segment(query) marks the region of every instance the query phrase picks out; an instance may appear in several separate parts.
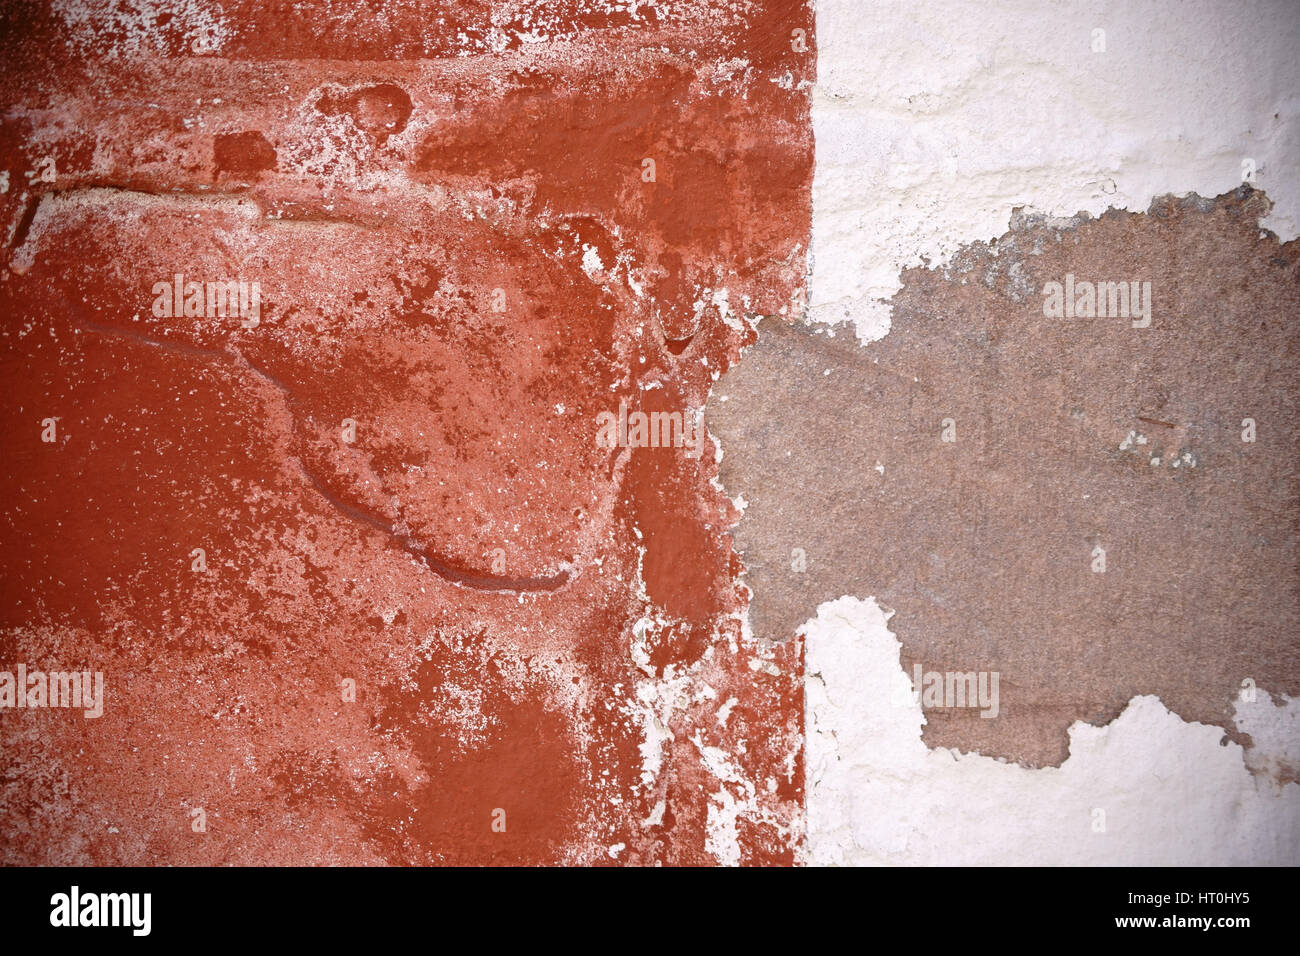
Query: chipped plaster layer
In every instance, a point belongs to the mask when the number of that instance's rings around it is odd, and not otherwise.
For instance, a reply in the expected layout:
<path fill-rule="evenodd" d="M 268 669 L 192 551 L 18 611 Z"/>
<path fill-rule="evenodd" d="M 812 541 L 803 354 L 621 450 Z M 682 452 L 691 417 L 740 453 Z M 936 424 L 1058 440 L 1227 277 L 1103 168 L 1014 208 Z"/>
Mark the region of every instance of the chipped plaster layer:
<path fill-rule="evenodd" d="M 853 322 L 861 338 L 875 339 L 889 330 L 890 298 L 901 286 L 901 268 L 945 261 L 963 244 L 1001 234 L 1018 206 L 1059 217 L 1114 208 L 1140 210 L 1164 193 L 1218 195 L 1243 181 L 1243 161 L 1253 160 L 1255 181 L 1277 204 L 1266 224 L 1284 239 L 1295 237 L 1300 216 L 1300 57 L 1300 10 L 1292 1 L 1156 0 L 1054 3 L 1037 0 L 949 0 L 927 3 L 886 0 L 818 0 L 819 63 L 812 107 L 817 153 L 814 194 L 812 318 L 825 323 Z M 1093 52 L 1094 30 L 1105 31 L 1105 52 Z"/>
<path fill-rule="evenodd" d="M 1300 786 L 1279 784 L 1246 771 L 1241 747 L 1224 739 L 1220 729 L 1183 721 L 1151 696 L 1137 696 L 1115 722 L 1101 728 L 1078 722 L 1070 730 L 1070 756 L 1061 767 L 1031 770 L 983 756 L 927 748 L 920 736 L 925 716 L 911 698 L 912 684 L 899 662 L 900 645 L 876 601 L 845 597 L 822 605 L 806 630 L 808 837 L 805 861 L 813 864 L 1050 865 L 1294 865 L 1300 861 Z"/>
<path fill-rule="evenodd" d="M 965 524 L 975 534 L 965 547 L 966 571 L 988 557 L 979 539 L 1007 504 L 1067 475 L 1072 438 L 1040 433 L 1038 414 L 1052 422 L 1070 396 L 1052 361 L 1027 366 L 1013 342 L 1046 276 L 1024 272 L 1030 254 L 1008 235 L 1031 215 L 1039 228 L 1071 229 L 1109 209 L 1150 211 L 1163 221 L 1180 206 L 1168 194 L 1222 197 L 1245 179 L 1275 205 L 1257 220 L 1286 244 L 1300 222 L 1300 10 L 1288 2 L 1071 3 L 946 1 L 932 4 L 820 0 L 818 81 L 812 100 L 817 149 L 809 319 L 832 326 L 847 322 L 865 344 L 889 336 L 903 303 L 929 339 L 898 343 L 893 355 L 869 352 L 881 368 L 839 381 L 862 404 L 818 398 L 838 386 L 814 380 L 847 372 L 824 353 L 842 345 L 797 349 L 776 369 L 784 394 L 729 435 L 726 418 L 742 418 L 734 377 L 720 382 L 710 421 L 724 443 L 723 483 L 747 507 L 737 538 L 753 589 L 755 633 L 771 632 L 764 583 L 804 612 L 780 619 L 807 636 L 807 863 L 1294 864 L 1300 861 L 1296 704 L 1293 244 L 1282 246 L 1260 233 L 1256 248 L 1204 250 L 1196 267 L 1178 260 L 1189 239 L 1165 221 L 1158 240 L 1171 243 L 1154 264 L 1184 297 L 1164 312 L 1179 317 L 1243 305 L 1227 330 L 1257 333 L 1269 326 L 1282 343 L 1282 365 L 1250 350 L 1218 349 L 1229 364 L 1192 373 L 1181 388 L 1166 385 L 1170 364 L 1137 353 L 1119 402 L 1182 440 L 1211 426 L 1216 389 L 1230 399 L 1235 380 L 1275 413 L 1286 436 L 1271 476 L 1241 479 L 1254 487 L 1238 502 L 1277 530 L 1229 548 L 1226 574 L 1275 545 L 1264 562 L 1278 601 L 1263 591 L 1243 603 L 1213 595 L 1203 610 L 1219 631 L 1191 659 L 1175 654 L 1109 685 L 1123 695 L 1088 714 L 1086 695 L 1063 689 L 1033 702 L 1028 727 L 1060 726 L 1075 711 L 1056 765 L 1033 769 L 941 746 L 964 723 L 911 701 L 911 664 L 874 601 L 832 596 L 910 590 L 910 608 L 968 623 L 931 647 L 941 652 L 962 646 L 1029 661 L 1033 644 L 1062 622 L 1060 601 L 1024 605 L 1013 632 L 970 620 L 969 594 L 954 594 L 944 585 L 963 574 L 942 520 L 904 521 L 921 506 L 917 488 L 889 490 L 902 468 L 925 485 L 912 427 L 946 399 L 933 358 L 946 338 L 992 376 L 947 382 L 975 401 L 965 412 L 984 439 L 1008 410 L 1022 446 L 1025 483 L 985 501 Z M 792 456 L 819 459 L 818 475 L 787 476 L 800 493 L 776 511 L 815 513 L 823 534 L 801 534 L 778 515 L 757 555 L 753 525 L 772 504 L 752 479 L 772 478 Z M 1160 624 L 1136 645 L 1155 649 L 1177 629 L 1170 601 L 1204 624 L 1193 599 L 1207 596 L 1176 571 L 1144 604 Z M 996 439 L 981 446 L 981 461 L 931 478 L 942 499 L 960 514 L 989 468 L 1007 468 Z M 1174 557 L 1204 521 L 1220 520 L 1222 499 L 1193 493 L 1193 515 L 1152 545 Z M 1055 354 L 1085 381 L 1107 354 L 1087 331 L 1063 335 Z M 1095 633 L 1077 630 L 1039 653 L 1043 668 L 1078 664 L 1096 654 Z M 1221 660 L 1198 705 L 1165 706 L 1179 683 L 1196 687 L 1195 660 Z M 822 444 L 799 410 L 844 411 L 843 439 Z M 1233 699 L 1267 644 L 1273 694 L 1262 680 L 1254 700 Z M 1036 585 L 1020 571 L 988 569 L 987 592 Z M 1102 245 L 1101 260 L 1128 271 L 1132 249 L 1123 240 Z M 1252 309 L 1259 271 L 1274 269 L 1272 307 Z M 840 589 L 818 592 L 814 576 L 820 546 Z M 1137 547 L 1150 522 L 1139 507 L 1127 529 L 1114 529 Z M 970 310 L 975 293 L 954 287 L 982 283 L 1001 302 Z M 874 402 L 880 441 L 853 440 Z M 809 573 L 789 576 L 792 548 L 804 546 Z M 735 371 L 761 377 L 761 343 Z M 1051 495 L 1037 503 L 1048 520 L 1059 520 L 1060 503 Z M 893 618 L 905 650 L 916 619 Z M 1183 719 L 1189 709 L 1207 714 L 1213 725 Z M 1237 624 L 1253 616 L 1259 628 L 1246 637 Z M 1016 680 L 1001 685 L 1015 713 Z M 1172 400 L 1180 415 L 1150 414 Z M 1185 350 L 1205 350 L 1205 339 L 1190 338 Z"/>

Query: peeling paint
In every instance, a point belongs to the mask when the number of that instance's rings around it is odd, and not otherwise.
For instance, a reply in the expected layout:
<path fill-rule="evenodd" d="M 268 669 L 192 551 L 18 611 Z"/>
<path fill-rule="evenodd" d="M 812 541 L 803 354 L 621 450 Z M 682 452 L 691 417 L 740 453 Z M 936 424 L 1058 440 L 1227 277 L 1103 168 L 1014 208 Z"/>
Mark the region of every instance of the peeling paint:
<path fill-rule="evenodd" d="M 812 116 L 817 140 L 810 317 L 819 323 L 849 323 L 864 342 L 888 334 L 893 298 L 908 267 L 945 265 L 963 245 L 1003 234 L 1019 210 L 1067 221 L 1081 210 L 1095 216 L 1110 208 L 1140 211 L 1164 193 L 1220 195 L 1245 180 L 1269 193 L 1276 205 L 1263 225 L 1287 241 L 1300 230 L 1300 135 L 1294 92 L 1300 88 L 1300 20 L 1289 0 L 1234 5 L 1211 0 L 1135 0 L 1123 3 L 1047 3 L 1040 0 L 946 0 L 936 3 L 872 0 L 868 16 L 859 0 L 821 0 L 818 5 L 819 71 Z"/>
<path fill-rule="evenodd" d="M 900 660 L 901 645 L 890 628 L 890 616 L 875 600 L 847 596 L 822 604 L 807 625 L 808 838 L 802 862 L 815 865 L 954 865 L 1295 866 L 1300 832 L 1300 784 L 1281 784 L 1249 772 L 1241 746 L 1224 739 L 1221 729 L 1183 720 L 1150 694 L 1134 697 L 1115 720 L 1101 727 L 1078 721 L 1069 730 L 1069 755 L 1059 768 L 1028 769 L 987 757 L 927 747 L 920 737 L 926 714 L 911 699 L 911 681 Z"/>

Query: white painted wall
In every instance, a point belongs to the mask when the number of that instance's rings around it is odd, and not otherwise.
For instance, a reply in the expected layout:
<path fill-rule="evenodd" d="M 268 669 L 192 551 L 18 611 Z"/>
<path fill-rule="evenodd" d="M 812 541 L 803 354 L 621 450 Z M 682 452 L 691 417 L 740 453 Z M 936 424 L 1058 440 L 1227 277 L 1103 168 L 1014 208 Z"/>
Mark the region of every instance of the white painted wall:
<path fill-rule="evenodd" d="M 1256 182 L 1277 204 L 1266 225 L 1284 240 L 1296 237 L 1300 208 L 1300 2 L 1285 0 L 817 0 L 818 82 L 812 102 L 816 152 L 810 307 L 817 322 L 854 322 L 862 339 L 876 339 L 888 331 L 889 305 L 903 266 L 943 262 L 961 245 L 1003 234 L 1018 205 L 1058 217 L 1115 208 L 1145 211 L 1153 197 L 1167 193 L 1217 196 L 1241 183 L 1243 159 L 1255 160 Z M 1105 30 L 1105 52 L 1092 52 L 1093 29 Z"/>
<path fill-rule="evenodd" d="M 900 269 L 926 261 L 944 263 L 961 245 L 1006 231 L 1015 207 L 1054 215 L 1099 214 L 1109 207 L 1145 211 L 1153 196 L 1194 191 L 1209 198 L 1236 187 L 1249 158 L 1275 209 L 1263 226 L 1294 239 L 1300 222 L 1300 4 L 1294 0 L 1125 0 L 1125 2 L 1053 2 L 1053 0 L 818 0 L 819 86 L 813 91 L 816 155 L 810 308 L 820 323 L 852 323 L 864 344 L 889 332 L 889 299 L 900 288 Z M 918 706 L 896 703 L 911 685 L 899 662 L 897 642 L 876 604 L 849 596 L 821 607 L 807 630 L 808 863 L 1300 864 L 1300 784 L 1277 785 L 1266 772 L 1252 775 L 1238 745 L 1221 746 L 1222 730 L 1182 721 L 1153 697 L 1135 698 L 1120 718 L 1103 729 L 1077 724 L 1071 730 L 1071 756 L 1061 768 L 1028 770 L 977 755 L 928 750 L 920 739 L 923 716 Z M 1237 725 L 1253 735 L 1250 766 L 1265 771 L 1295 761 L 1300 746 L 1300 702 L 1274 707 L 1263 692 L 1255 705 L 1239 705 Z M 1092 52 L 1093 29 L 1105 30 L 1105 52 Z M 1104 810 L 1106 831 L 1094 830 L 1095 810 Z"/>

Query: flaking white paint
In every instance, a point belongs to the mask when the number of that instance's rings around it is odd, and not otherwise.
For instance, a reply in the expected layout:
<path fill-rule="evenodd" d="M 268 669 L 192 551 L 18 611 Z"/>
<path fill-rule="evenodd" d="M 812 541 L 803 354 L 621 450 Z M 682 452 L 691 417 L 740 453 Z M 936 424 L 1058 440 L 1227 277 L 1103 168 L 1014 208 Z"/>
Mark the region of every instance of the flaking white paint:
<path fill-rule="evenodd" d="M 827 865 L 913 864 L 942 865 L 1294 865 L 1300 862 L 1300 784 L 1281 784 L 1247 770 L 1241 746 L 1225 740 L 1222 729 L 1181 720 L 1152 696 L 1136 697 L 1113 723 L 1099 728 L 1077 721 L 1070 729 L 1070 755 L 1060 768 L 1028 769 L 983 756 L 929 748 L 920 739 L 925 714 L 911 696 L 911 682 L 900 663 L 900 643 L 888 627 L 888 615 L 872 600 L 846 596 L 821 605 L 806 628 L 807 820 L 805 863 Z M 1271 705 L 1254 713 L 1255 724 L 1284 739 L 1295 711 Z M 1096 831 L 1097 809 L 1104 812 L 1105 832 Z"/>
<path fill-rule="evenodd" d="M 1243 161 L 1253 160 L 1255 182 L 1276 204 L 1265 225 L 1285 240 L 1296 237 L 1300 208 L 1300 10 L 1294 0 L 1136 0 L 1062 3 L 1043 0 L 817 0 L 818 75 L 812 110 L 816 140 L 810 316 L 815 322 L 852 323 L 865 342 L 888 333 L 890 305 L 904 266 L 944 263 L 961 245 L 1001 235 L 1016 207 L 1060 217 L 1115 208 L 1144 211 L 1158 194 L 1217 196 L 1243 182 Z M 1105 30 L 1105 52 L 1093 52 L 1093 30 Z"/>

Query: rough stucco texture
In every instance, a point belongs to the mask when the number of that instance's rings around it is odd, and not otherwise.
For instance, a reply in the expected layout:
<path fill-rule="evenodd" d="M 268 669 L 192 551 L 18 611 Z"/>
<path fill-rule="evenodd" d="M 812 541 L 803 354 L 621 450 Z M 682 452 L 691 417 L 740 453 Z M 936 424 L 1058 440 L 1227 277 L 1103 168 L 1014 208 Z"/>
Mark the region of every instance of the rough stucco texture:
<path fill-rule="evenodd" d="M 1216 202 L 1159 200 L 1146 215 L 1117 212 L 1079 223 L 1022 222 L 990 244 L 970 247 L 945 270 L 911 269 L 894 303 L 892 331 L 864 347 L 853 336 L 764 322 L 757 343 L 720 382 L 709 421 L 725 447 L 722 483 L 748 502 L 735 536 L 754 592 L 750 619 L 757 635 L 777 640 L 792 636 L 821 603 L 844 594 L 873 595 L 892 611 L 906 670 L 1000 672 L 1000 712 L 991 720 L 972 708 L 937 709 L 927 715 L 925 742 L 1040 765 L 1063 761 L 1071 722 L 1108 723 L 1137 695 L 1152 693 L 1183 718 L 1231 728 L 1233 702 L 1244 678 L 1292 696 L 1300 694 L 1295 519 L 1300 491 L 1295 459 L 1300 257 L 1295 242 L 1282 245 L 1255 225 L 1267 204 L 1246 186 Z M 1148 280 L 1153 291 L 1149 328 L 1122 317 L 1047 318 L 1043 286 L 1066 276 Z M 796 573 L 790 553 L 799 546 L 807 553 L 807 571 Z M 1256 421 L 1256 441 L 1241 440 L 1245 418 Z M 1104 551 L 1105 571 L 1094 568 L 1096 547 Z"/>
<path fill-rule="evenodd" d="M 693 0 L 642 8 L 592 2 L 480 4 L 448 0 L 339 17 L 331 4 L 197 4 L 157 10 L 109 4 L 4 4 L 0 205 L 7 242 L 0 300 L 4 422 L 13 438 L 3 479 L 0 656 L 5 666 L 102 671 L 107 691 L 102 718 L 49 709 L 0 714 L 0 863 L 790 863 L 803 828 L 801 647 L 770 645 L 742 634 L 743 596 L 727 532 L 736 512 L 715 485 L 714 449 L 597 447 L 597 416 L 620 406 L 697 415 L 715 378 L 753 337 L 736 315 L 781 312 L 803 288 L 810 216 L 812 20 L 806 2 Z M 153 285 L 179 272 L 186 280 L 259 282 L 261 318 L 155 314 Z"/>
<path fill-rule="evenodd" d="M 1079 720 L 1070 729 L 1070 756 L 1058 767 L 1030 769 L 990 757 L 926 746 L 920 734 L 933 712 L 916 704 L 890 617 L 872 600 L 846 596 L 821 605 L 807 625 L 807 836 L 800 858 L 812 864 L 1207 866 L 1294 866 L 1300 834 L 1300 786 L 1246 771 L 1247 754 L 1218 727 L 1186 722 L 1151 695 L 1136 696 L 1114 722 L 1098 727 Z M 1238 705 L 1238 717 L 1282 710 L 1262 691 L 1253 703 Z M 1259 720 L 1281 727 L 1274 715 Z"/>

